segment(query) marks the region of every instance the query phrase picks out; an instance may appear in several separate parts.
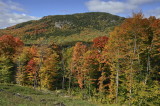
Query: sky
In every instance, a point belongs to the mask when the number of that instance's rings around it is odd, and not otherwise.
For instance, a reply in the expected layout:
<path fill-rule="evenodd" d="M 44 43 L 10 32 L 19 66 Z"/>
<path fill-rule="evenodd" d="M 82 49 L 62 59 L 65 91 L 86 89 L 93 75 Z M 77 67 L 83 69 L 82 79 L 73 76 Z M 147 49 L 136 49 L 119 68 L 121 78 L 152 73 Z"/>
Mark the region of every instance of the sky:
<path fill-rule="evenodd" d="M 131 16 L 133 12 L 137 12 L 142 11 L 146 18 L 152 15 L 153 16 L 157 16 L 155 17 L 160 18 L 160 0 L 0 0 L 0 29 L 4 28 L 23 22 L 31 20 L 37 20 L 45 16 L 52 15 L 61 15 L 78 13 L 93 12 L 105 12 L 125 17 L 129 17 Z"/>

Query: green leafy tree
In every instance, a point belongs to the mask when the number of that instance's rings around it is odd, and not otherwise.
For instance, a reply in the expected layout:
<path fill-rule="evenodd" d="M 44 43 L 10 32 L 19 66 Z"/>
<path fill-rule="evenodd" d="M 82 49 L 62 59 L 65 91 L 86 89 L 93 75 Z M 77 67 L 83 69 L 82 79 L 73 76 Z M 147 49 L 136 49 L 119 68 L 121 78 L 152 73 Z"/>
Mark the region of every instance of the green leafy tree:
<path fill-rule="evenodd" d="M 15 74 L 13 68 L 13 64 L 10 59 L 5 56 L 0 56 L 0 82 L 3 83 L 9 83 L 14 82 L 14 76 Z"/>

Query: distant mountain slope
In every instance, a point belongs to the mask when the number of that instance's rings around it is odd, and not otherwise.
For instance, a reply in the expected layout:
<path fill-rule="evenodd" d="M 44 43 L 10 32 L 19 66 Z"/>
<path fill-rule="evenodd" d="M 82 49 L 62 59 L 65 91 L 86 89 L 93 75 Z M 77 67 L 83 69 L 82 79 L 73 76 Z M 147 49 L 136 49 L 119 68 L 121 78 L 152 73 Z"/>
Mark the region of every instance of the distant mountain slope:
<path fill-rule="evenodd" d="M 82 40 L 82 42 L 84 38 L 84 42 L 87 38 L 87 41 L 91 40 L 93 37 L 105 35 L 111 30 L 112 30 L 114 26 L 119 25 L 124 19 L 125 18 L 121 17 L 107 13 L 97 12 L 91 12 L 87 13 L 82 13 L 70 15 L 60 15 L 46 16 L 39 20 L 30 21 L 21 23 L 5 29 L 1 29 L 0 32 L 0 36 L 4 34 L 9 34 L 20 37 L 27 42 L 32 42 L 37 39 L 41 37 L 49 38 L 49 40 L 54 40 L 55 42 L 62 43 L 62 41 L 68 40 L 65 42 L 70 42 L 70 40 L 72 41 L 75 36 L 74 42 L 75 41 Z"/>

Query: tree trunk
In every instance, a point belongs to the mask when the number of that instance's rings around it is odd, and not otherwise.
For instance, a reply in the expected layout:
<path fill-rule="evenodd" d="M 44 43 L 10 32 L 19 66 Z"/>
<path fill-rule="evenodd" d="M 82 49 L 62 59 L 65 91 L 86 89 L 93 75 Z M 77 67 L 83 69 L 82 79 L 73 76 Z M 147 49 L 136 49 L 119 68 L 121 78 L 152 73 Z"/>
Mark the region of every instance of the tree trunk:
<path fill-rule="evenodd" d="M 119 88 L 119 63 L 117 63 L 116 78 L 116 103 L 118 103 L 118 94 L 119 90 L 118 92 Z"/>
<path fill-rule="evenodd" d="M 63 54 L 63 48 L 61 51 L 61 57 L 62 55 L 61 59 L 62 57 L 62 62 L 63 72 L 62 85 L 62 89 L 66 88 L 64 87 L 65 83 L 65 66 Z"/>
<path fill-rule="evenodd" d="M 119 73 L 120 69 L 119 64 L 119 48 L 118 51 L 118 60 L 116 64 L 116 103 L 118 103 L 118 99 L 119 87 Z"/>

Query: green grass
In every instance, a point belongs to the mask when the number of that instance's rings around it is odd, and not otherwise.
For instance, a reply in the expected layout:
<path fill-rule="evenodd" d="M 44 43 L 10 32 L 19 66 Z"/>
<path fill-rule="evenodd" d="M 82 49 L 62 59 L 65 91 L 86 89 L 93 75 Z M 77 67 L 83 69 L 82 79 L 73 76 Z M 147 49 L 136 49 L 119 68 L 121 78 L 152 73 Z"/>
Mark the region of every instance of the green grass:
<path fill-rule="evenodd" d="M 72 97 L 67 97 L 58 95 L 54 92 L 48 91 L 41 91 L 35 90 L 31 88 L 27 87 L 23 87 L 15 85 L 9 84 L 0 84 L 0 106 L 53 106 L 57 104 L 60 106 L 60 103 L 65 105 L 66 106 L 100 106 L 95 104 L 90 103 L 87 101 L 76 99 Z"/>

